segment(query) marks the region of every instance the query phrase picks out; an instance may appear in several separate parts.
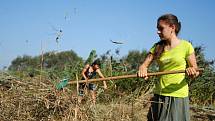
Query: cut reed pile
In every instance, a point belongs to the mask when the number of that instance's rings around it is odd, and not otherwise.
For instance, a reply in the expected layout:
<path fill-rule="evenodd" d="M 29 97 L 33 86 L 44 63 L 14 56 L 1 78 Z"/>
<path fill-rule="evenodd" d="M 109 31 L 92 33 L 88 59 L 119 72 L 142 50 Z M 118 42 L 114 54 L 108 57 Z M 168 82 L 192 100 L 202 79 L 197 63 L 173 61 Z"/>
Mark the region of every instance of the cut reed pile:
<path fill-rule="evenodd" d="M 63 90 L 59 91 L 55 89 L 54 83 L 48 79 L 44 77 L 41 78 L 39 77 L 20 79 L 14 77 L 6 73 L 2 73 L 0 77 L 0 120 L 3 121 L 41 121 L 102 121 L 116 121 L 120 120 L 127 121 L 145 121 L 149 106 L 150 106 L 150 99 L 151 95 L 150 91 L 136 98 L 133 94 L 128 95 L 122 94 L 116 97 L 112 97 L 112 93 L 117 93 L 111 90 L 98 92 L 97 104 L 93 105 L 91 102 L 90 96 L 86 96 L 85 100 L 82 104 L 78 104 L 75 88 L 67 87 Z M 212 121 L 213 115 L 209 116 L 205 114 L 203 117 L 205 121 Z M 196 121 L 197 117 L 197 112 L 193 111 L 192 113 L 193 115 L 192 120 Z"/>

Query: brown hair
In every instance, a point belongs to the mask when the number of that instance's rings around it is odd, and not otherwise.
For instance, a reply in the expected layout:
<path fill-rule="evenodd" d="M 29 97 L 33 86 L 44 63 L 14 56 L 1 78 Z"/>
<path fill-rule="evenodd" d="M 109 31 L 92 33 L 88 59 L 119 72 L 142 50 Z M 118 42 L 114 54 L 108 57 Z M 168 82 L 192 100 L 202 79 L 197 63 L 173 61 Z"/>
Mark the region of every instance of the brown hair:
<path fill-rule="evenodd" d="M 100 59 L 96 59 L 91 65 L 91 66 L 98 65 L 100 67 L 101 66 L 101 62 Z"/>
<path fill-rule="evenodd" d="M 155 48 L 154 56 L 154 60 L 159 59 L 164 50 L 164 49 L 166 42 L 167 41 L 160 41 L 155 44 L 156 45 Z"/>
<path fill-rule="evenodd" d="M 158 24 L 160 20 L 166 21 L 167 23 L 171 25 L 175 25 L 176 29 L 175 30 L 175 34 L 178 35 L 178 32 L 179 34 L 181 28 L 181 24 L 176 16 L 172 14 L 165 14 L 161 16 L 160 16 L 157 21 Z M 166 41 L 164 40 L 160 40 L 157 44 L 156 42 L 156 46 L 154 55 L 154 59 L 158 59 L 160 57 L 164 50 L 165 44 L 166 46 Z"/>

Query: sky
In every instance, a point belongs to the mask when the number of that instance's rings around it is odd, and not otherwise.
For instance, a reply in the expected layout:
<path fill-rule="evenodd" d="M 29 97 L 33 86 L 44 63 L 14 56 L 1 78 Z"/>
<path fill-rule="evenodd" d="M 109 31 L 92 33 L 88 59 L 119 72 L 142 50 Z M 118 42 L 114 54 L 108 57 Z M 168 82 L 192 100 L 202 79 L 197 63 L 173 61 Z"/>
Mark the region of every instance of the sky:
<path fill-rule="evenodd" d="M 120 50 L 120 56 L 125 56 L 130 50 L 149 50 L 153 44 L 159 40 L 157 33 L 156 23 L 158 17 L 164 14 L 169 13 L 175 14 L 178 18 L 182 25 L 182 28 L 179 35 L 179 38 L 188 40 L 192 42 L 193 46 L 203 46 L 206 59 L 210 60 L 215 59 L 215 36 L 214 25 L 215 17 L 215 1 L 213 0 L 133 0 L 0 0 L 0 34 L 0 69 L 6 66 L 7 67 L 10 65 L 12 60 L 19 56 L 28 55 L 33 57 L 40 55 L 42 50 L 46 52 L 54 51 L 57 52 L 73 50 L 81 57 L 86 60 L 91 50 L 96 50 L 99 57 L 100 56 L 110 49 L 113 55 L 116 49 Z M 125 43 L 119 45 L 112 43 L 110 40 L 122 42 Z"/>

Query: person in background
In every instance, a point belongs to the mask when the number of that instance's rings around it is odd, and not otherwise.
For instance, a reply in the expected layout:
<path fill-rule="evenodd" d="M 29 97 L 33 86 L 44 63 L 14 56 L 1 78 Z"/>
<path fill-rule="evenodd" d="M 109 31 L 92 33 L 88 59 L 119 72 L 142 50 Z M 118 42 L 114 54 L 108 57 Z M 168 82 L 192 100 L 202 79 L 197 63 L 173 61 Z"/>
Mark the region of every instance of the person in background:
<path fill-rule="evenodd" d="M 101 71 L 100 70 L 101 63 L 99 59 L 96 59 L 91 65 L 87 64 L 85 66 L 83 70 L 82 71 L 82 80 L 88 80 L 93 78 L 97 75 L 95 74 L 98 74 L 100 78 L 104 78 L 104 77 Z M 86 88 L 90 91 L 94 105 L 96 102 L 96 84 L 92 83 L 88 83 L 88 82 L 86 83 L 80 83 L 79 86 L 79 102 L 81 102 L 83 98 L 84 94 L 84 89 Z M 103 81 L 104 87 L 104 89 L 107 89 L 107 86 L 106 81 Z"/>
<path fill-rule="evenodd" d="M 151 49 L 141 66 L 139 67 L 138 76 L 146 79 L 148 78 L 147 74 L 147 70 L 153 60 L 157 61 L 159 67 L 159 71 L 183 70 L 185 70 L 187 75 L 193 78 L 198 77 L 199 73 L 196 69 L 198 68 L 195 55 L 194 49 L 190 42 L 186 40 L 181 39 L 177 36 L 181 28 L 181 23 L 175 15 L 171 14 L 166 14 L 159 17 L 157 21 L 157 33 L 160 39 Z M 148 121 L 190 121 L 189 110 L 188 84 L 185 78 L 185 73 L 181 73 L 179 74 L 168 74 L 159 76 L 159 81 L 155 82 L 154 95 L 152 99 L 152 103 L 148 113 Z"/>

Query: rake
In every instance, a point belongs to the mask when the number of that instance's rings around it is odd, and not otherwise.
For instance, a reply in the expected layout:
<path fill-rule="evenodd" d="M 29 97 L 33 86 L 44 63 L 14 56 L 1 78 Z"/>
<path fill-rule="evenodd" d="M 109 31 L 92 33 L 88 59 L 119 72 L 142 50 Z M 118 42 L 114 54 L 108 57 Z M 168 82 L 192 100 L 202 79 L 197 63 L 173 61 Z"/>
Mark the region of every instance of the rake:
<path fill-rule="evenodd" d="M 134 74 L 130 75 L 127 75 L 117 76 L 102 78 L 93 79 L 85 80 L 75 80 L 77 81 L 72 80 L 64 79 L 57 84 L 56 87 L 58 90 L 63 89 L 66 85 L 70 84 L 85 83 L 102 81 L 111 80 L 125 79 L 128 78 L 137 78 L 139 77 L 138 74 Z M 175 70 L 173 71 L 167 71 L 157 72 L 147 73 L 148 76 L 156 76 L 168 74 L 174 74 L 181 73 L 185 73 L 185 70 Z M 205 69 L 201 68 L 197 68 L 199 69 L 196 69 L 196 71 L 202 71 Z"/>

